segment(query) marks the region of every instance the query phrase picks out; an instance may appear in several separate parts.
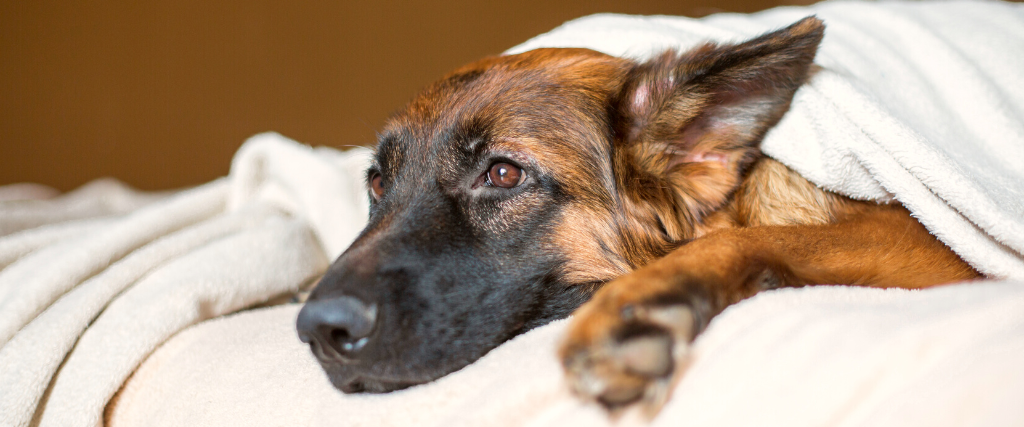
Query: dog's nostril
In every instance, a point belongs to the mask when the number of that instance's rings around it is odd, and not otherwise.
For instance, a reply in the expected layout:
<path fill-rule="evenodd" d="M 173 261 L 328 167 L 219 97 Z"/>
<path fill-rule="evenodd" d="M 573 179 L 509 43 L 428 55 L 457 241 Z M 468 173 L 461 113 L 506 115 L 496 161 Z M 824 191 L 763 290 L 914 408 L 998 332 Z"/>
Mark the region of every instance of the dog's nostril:
<path fill-rule="evenodd" d="M 330 343 L 335 350 L 344 353 L 349 353 L 357 351 L 363 348 L 369 341 L 368 337 L 355 337 L 347 329 L 333 328 L 328 332 L 323 335 L 330 337 Z"/>
<path fill-rule="evenodd" d="M 297 321 L 297 329 L 301 340 L 311 344 L 311 348 L 318 357 L 328 352 L 326 347 L 332 348 L 337 355 L 348 358 L 366 346 L 376 323 L 377 309 L 375 305 L 368 305 L 352 297 L 338 297 L 333 299 L 309 301 L 300 312 Z"/>
<path fill-rule="evenodd" d="M 333 328 L 322 336 L 329 337 L 329 344 L 337 351 L 347 353 L 358 351 L 364 347 L 369 341 L 368 337 L 354 337 L 348 330 L 336 328 Z"/>
<path fill-rule="evenodd" d="M 350 336 L 347 330 L 341 329 L 332 329 L 330 333 L 331 341 L 334 342 L 345 342 L 349 340 Z"/>

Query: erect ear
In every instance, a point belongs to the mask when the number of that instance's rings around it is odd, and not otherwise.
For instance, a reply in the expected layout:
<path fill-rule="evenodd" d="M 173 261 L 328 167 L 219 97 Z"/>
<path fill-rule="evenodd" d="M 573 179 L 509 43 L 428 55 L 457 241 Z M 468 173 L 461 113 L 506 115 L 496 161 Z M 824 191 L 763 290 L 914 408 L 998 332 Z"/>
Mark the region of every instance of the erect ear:
<path fill-rule="evenodd" d="M 654 186 L 646 196 L 674 198 L 675 216 L 683 215 L 692 224 L 708 213 L 722 206 L 738 185 L 746 168 L 758 155 L 757 145 L 766 133 L 785 113 L 796 90 L 806 79 L 824 30 L 822 21 L 814 17 L 808 17 L 786 28 L 734 45 L 707 44 L 682 54 L 669 51 L 650 61 L 636 65 L 627 75 L 615 104 L 617 115 L 614 119 L 618 161 L 635 172 L 621 178 L 633 181 L 623 185 L 634 186 L 639 182 Z M 684 233 L 661 218 L 670 235 Z"/>

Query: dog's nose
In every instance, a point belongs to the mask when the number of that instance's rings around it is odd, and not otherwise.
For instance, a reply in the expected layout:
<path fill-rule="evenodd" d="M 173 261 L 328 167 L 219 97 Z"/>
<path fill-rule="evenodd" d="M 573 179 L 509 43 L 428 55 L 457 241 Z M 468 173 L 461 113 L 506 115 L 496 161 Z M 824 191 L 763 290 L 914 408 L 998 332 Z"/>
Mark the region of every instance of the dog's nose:
<path fill-rule="evenodd" d="M 338 360 L 342 361 L 354 359 L 356 354 L 367 345 L 377 319 L 377 308 L 375 304 L 368 304 L 353 297 L 343 296 L 328 299 L 308 301 L 299 313 L 296 325 L 300 339 L 311 346 L 313 353 L 323 360 Z"/>

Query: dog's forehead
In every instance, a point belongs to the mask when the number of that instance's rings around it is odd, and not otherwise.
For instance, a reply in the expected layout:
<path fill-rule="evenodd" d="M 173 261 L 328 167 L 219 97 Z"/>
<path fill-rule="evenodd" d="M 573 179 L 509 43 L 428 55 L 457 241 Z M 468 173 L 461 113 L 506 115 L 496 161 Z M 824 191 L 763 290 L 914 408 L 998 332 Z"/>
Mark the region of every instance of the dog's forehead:
<path fill-rule="evenodd" d="M 556 169 L 579 167 L 568 163 L 587 152 L 600 156 L 607 125 L 605 116 L 609 99 L 618 90 L 627 62 L 587 49 L 540 49 L 522 54 L 488 58 L 458 69 L 426 89 L 389 120 L 383 132 L 378 149 L 379 161 L 396 168 L 405 163 L 417 163 L 416 167 L 458 169 L 456 163 L 468 153 L 492 150 L 534 158 L 541 165 Z"/>

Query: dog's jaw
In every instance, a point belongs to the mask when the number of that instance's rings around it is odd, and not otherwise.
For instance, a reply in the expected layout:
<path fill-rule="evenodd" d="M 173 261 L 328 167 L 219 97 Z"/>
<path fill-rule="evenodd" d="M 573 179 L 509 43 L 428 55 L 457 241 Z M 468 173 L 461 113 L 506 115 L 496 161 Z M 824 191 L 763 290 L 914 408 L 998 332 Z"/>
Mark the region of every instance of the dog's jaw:
<path fill-rule="evenodd" d="M 698 234 L 704 217 L 724 205 L 757 152 L 755 144 L 787 107 L 789 98 L 766 103 L 760 99 L 780 91 L 791 95 L 802 79 L 786 77 L 782 88 L 752 80 L 760 68 L 756 53 L 709 45 L 681 55 L 671 51 L 643 65 L 583 49 L 543 49 L 512 56 L 493 57 L 460 69 L 428 88 L 391 119 L 382 132 L 368 180 L 371 208 L 368 227 L 333 265 L 310 297 L 313 302 L 360 300 L 359 304 L 339 303 L 340 309 L 357 311 L 333 320 L 306 318 L 305 334 L 318 334 L 314 342 L 335 346 L 336 353 L 316 351 L 335 386 L 344 391 L 388 391 L 435 379 L 467 365 L 514 335 L 572 312 L 606 282 L 651 261 Z M 505 186 L 488 185 L 487 172 L 498 163 L 521 169 L 522 179 Z M 717 62 L 742 64 L 753 69 L 733 76 Z M 366 326 L 370 306 L 375 307 L 372 329 Z M 742 120 L 721 116 L 739 112 Z"/>

